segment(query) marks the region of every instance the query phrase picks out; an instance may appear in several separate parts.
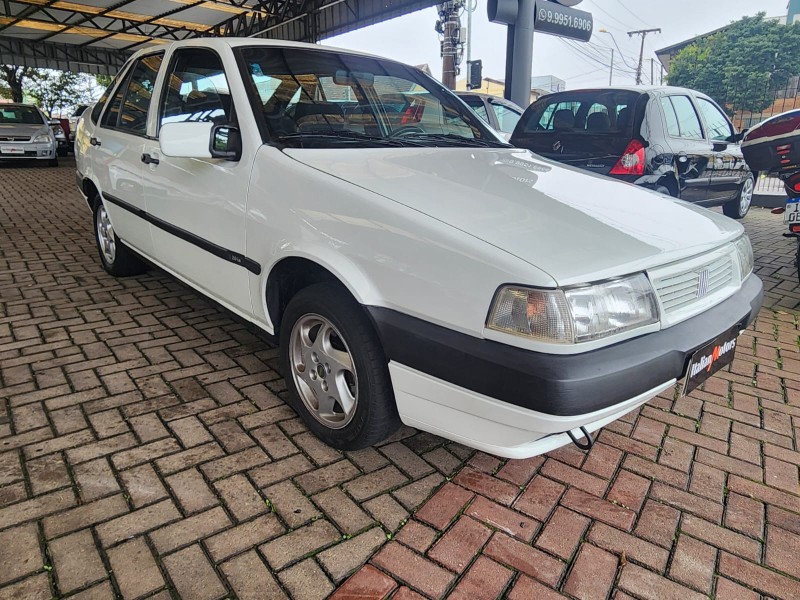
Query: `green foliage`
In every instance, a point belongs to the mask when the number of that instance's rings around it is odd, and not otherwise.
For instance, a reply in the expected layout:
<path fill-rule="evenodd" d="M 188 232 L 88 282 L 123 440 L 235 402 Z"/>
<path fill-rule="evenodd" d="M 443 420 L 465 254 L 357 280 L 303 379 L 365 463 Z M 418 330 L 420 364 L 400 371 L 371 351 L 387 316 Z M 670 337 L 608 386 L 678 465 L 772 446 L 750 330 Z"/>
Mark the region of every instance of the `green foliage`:
<path fill-rule="evenodd" d="M 94 78 L 89 76 L 78 73 L 40 69 L 29 79 L 25 89 L 26 94 L 35 100 L 36 104 L 46 113 L 52 117 L 57 108 L 61 111 L 69 111 L 78 105 L 91 103 L 97 95 L 97 90 Z"/>
<path fill-rule="evenodd" d="M 113 76 L 107 75 L 95 75 L 94 78 L 96 82 L 99 87 L 104 89 L 108 88 L 113 80 Z"/>
<path fill-rule="evenodd" d="M 4 98 L 12 100 L 12 102 L 23 102 L 23 87 L 26 79 L 34 71 L 31 68 L 14 65 L 0 65 L 0 98 Z"/>
<path fill-rule="evenodd" d="M 669 84 L 693 89 L 706 93 L 730 109 L 760 112 L 771 105 L 778 90 L 786 88 L 792 76 L 800 75 L 800 24 L 789 26 L 765 19 L 765 12 L 752 17 L 746 17 L 734 23 L 724 31 L 700 40 L 681 51 L 672 62 L 669 77 Z"/>

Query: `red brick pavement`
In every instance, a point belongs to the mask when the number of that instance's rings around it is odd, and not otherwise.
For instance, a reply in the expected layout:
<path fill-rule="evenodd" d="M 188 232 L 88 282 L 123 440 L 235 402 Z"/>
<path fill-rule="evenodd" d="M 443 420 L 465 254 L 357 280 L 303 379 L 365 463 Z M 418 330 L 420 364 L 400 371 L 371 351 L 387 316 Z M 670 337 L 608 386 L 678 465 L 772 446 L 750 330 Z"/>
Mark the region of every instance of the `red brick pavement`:
<path fill-rule="evenodd" d="M 343 455 L 316 441 L 282 400 L 286 388 L 275 368 L 275 352 L 247 327 L 162 272 L 118 281 L 98 267 L 88 214 L 72 187 L 72 172 L 68 166 L 57 169 L 0 169 L 0 598 L 292 598 L 299 599 L 430 598 L 587 599 L 800 598 L 800 433 L 800 354 L 796 312 L 800 297 L 792 267 L 793 243 L 780 237 L 780 218 L 755 209 L 745 223 L 756 245 L 758 270 L 768 286 L 768 307 L 741 340 L 733 366 L 686 399 L 671 391 L 604 430 L 590 454 L 570 447 L 528 461 L 504 461 L 407 428 L 377 448 Z"/>

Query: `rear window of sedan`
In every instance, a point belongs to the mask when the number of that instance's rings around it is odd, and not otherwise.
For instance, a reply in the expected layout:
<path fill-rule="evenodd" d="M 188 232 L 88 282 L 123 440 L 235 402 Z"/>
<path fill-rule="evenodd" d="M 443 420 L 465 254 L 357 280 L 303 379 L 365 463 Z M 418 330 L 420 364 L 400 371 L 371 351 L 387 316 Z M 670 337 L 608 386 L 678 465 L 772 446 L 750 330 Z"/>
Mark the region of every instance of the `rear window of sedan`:
<path fill-rule="evenodd" d="M 633 91 L 615 90 L 587 90 L 549 95 L 542 98 L 536 102 L 525 112 L 515 132 L 527 134 L 548 133 L 627 134 L 632 130 L 636 103 L 642 94 Z"/>

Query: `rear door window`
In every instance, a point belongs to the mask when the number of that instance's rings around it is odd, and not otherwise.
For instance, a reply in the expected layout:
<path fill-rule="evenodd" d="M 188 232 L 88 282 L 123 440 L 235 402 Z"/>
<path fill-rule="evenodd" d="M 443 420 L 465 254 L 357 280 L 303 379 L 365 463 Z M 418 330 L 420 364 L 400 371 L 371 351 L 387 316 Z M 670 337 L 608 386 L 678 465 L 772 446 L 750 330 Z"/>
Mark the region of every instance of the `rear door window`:
<path fill-rule="evenodd" d="M 461 99 L 475 112 L 487 123 L 491 124 L 486 108 L 484 101 L 480 98 L 470 97 L 462 97 Z"/>
<path fill-rule="evenodd" d="M 681 95 L 663 97 L 661 100 L 662 107 L 664 111 L 667 123 L 667 129 L 670 136 L 685 139 L 703 139 L 703 132 L 699 117 L 689 97 Z"/>
<path fill-rule="evenodd" d="M 519 113 L 512 109 L 498 102 L 489 101 L 489 103 L 496 116 L 498 124 L 499 130 L 504 133 L 509 133 L 513 132 L 521 117 Z"/>
<path fill-rule="evenodd" d="M 156 80 L 163 58 L 162 54 L 142 57 L 135 66 L 128 84 L 119 114 L 117 125 L 119 129 L 138 135 L 145 135 L 147 130 L 147 118 Z"/>
<path fill-rule="evenodd" d="M 698 98 L 698 106 L 702 114 L 708 129 L 708 137 L 714 141 L 727 141 L 733 134 L 733 128 L 725 115 L 711 102 L 703 98 Z"/>

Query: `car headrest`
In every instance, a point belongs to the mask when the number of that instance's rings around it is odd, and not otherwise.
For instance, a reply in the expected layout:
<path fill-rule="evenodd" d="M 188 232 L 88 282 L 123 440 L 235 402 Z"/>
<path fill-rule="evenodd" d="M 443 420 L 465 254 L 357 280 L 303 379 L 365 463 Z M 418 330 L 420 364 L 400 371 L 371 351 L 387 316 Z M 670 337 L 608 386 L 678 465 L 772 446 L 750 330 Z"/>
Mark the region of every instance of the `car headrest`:
<path fill-rule="evenodd" d="M 611 126 L 611 122 L 609 117 L 606 113 L 600 112 L 590 114 L 587 120 L 587 131 L 600 132 L 605 132 L 610 130 Z"/>
<path fill-rule="evenodd" d="M 555 112 L 553 119 L 554 130 L 566 130 L 573 129 L 575 124 L 575 116 L 571 109 L 563 109 Z"/>

